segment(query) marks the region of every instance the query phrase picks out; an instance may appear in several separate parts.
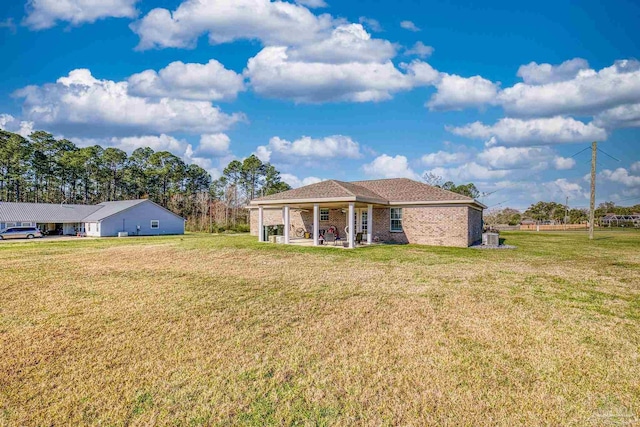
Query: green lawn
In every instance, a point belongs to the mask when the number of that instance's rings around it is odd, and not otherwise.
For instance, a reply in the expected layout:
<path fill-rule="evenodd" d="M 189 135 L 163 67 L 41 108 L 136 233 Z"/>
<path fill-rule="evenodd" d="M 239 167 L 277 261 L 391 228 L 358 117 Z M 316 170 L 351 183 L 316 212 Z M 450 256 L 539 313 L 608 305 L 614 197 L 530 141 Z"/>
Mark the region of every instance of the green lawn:
<path fill-rule="evenodd" d="M 548 233 L 502 233 L 508 243 L 519 249 L 499 251 L 413 246 L 380 246 L 349 250 L 258 244 L 255 237 L 197 235 L 170 237 L 0 243 L 0 426 L 42 425 L 255 425 L 635 425 L 640 423 L 640 231 L 598 232 L 593 242 L 582 232 Z"/>

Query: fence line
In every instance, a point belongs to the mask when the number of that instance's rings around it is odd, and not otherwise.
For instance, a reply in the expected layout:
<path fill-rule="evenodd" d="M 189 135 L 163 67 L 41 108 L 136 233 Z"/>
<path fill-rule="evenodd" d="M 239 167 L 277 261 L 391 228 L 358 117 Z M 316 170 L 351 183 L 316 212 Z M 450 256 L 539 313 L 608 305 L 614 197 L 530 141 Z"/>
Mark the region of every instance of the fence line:
<path fill-rule="evenodd" d="M 584 230 L 588 229 L 588 224 L 571 224 L 549 225 L 542 225 L 529 224 L 525 225 L 521 225 L 520 228 L 521 231 L 551 231 L 574 230 Z"/>

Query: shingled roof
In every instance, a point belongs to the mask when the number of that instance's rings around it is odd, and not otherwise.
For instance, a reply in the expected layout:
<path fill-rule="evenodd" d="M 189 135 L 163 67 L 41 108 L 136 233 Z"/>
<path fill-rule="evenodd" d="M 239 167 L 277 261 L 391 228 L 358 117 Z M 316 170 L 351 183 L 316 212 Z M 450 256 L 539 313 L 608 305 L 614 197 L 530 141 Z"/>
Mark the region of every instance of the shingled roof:
<path fill-rule="evenodd" d="M 395 178 L 375 180 L 348 182 L 329 180 L 255 199 L 250 203 L 253 205 L 268 204 L 275 202 L 293 201 L 297 202 L 324 201 L 358 201 L 384 204 L 407 203 L 423 203 L 452 202 L 461 203 L 468 202 L 482 206 L 480 203 L 469 197 L 406 178 Z"/>
<path fill-rule="evenodd" d="M 384 179 L 352 182 L 353 185 L 360 186 L 378 194 L 382 198 L 391 202 L 424 202 L 447 201 L 460 200 L 473 201 L 472 198 L 456 193 L 423 183 L 406 178 L 395 178 L 391 179 Z"/>
<path fill-rule="evenodd" d="M 251 202 L 278 200 L 308 200 L 325 199 L 329 200 L 342 199 L 357 199 L 377 201 L 386 201 L 382 198 L 379 195 L 366 188 L 346 182 L 334 180 L 327 180 L 286 191 L 255 199 Z"/>

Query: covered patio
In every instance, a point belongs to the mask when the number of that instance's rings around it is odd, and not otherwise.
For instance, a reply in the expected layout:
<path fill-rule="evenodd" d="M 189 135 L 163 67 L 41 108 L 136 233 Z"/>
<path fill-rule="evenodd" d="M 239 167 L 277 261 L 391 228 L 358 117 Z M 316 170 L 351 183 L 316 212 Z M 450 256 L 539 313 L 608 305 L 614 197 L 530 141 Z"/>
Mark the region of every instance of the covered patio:
<path fill-rule="evenodd" d="M 345 232 L 345 239 L 340 238 L 343 243 L 346 239 L 348 248 L 356 248 L 356 233 L 362 233 L 363 239 L 368 244 L 373 244 L 374 207 L 385 207 L 389 203 L 377 194 L 364 188 L 344 182 L 330 180 L 253 200 L 249 206 L 253 209 L 257 208 L 257 228 L 260 243 L 266 241 L 264 230 L 265 226 L 265 213 L 266 209 L 273 215 L 275 210 L 281 210 L 282 214 L 283 234 L 282 244 L 291 244 L 295 236 L 296 227 L 292 227 L 291 215 L 292 211 L 296 211 L 296 216 L 302 224 L 305 231 L 311 234 L 312 246 L 320 246 L 322 240 L 327 237 L 325 228 L 325 235 L 321 234 L 321 223 L 328 228 L 331 224 L 331 213 L 333 213 L 335 232 L 339 235 Z"/>
<path fill-rule="evenodd" d="M 318 203 L 288 203 L 260 204 L 257 209 L 259 237 L 260 242 L 267 241 L 263 232 L 265 225 L 265 209 L 281 209 L 284 228 L 283 233 L 283 243 L 310 246 L 320 246 L 324 242 L 330 244 L 327 240 L 327 229 L 323 230 L 320 223 L 321 210 L 344 211 L 344 219 L 346 226 L 344 230 L 337 229 L 336 238 L 341 242 L 346 242 L 346 248 L 356 248 L 356 234 L 362 233 L 362 241 L 369 245 L 373 243 L 373 210 L 375 206 L 384 206 L 380 203 L 369 203 L 361 201 L 348 201 L 344 202 L 332 201 L 316 202 Z M 312 223 L 305 227 L 305 232 L 311 233 L 311 239 L 304 239 L 295 236 L 295 227 L 292 227 L 291 214 L 294 211 L 313 212 Z"/>

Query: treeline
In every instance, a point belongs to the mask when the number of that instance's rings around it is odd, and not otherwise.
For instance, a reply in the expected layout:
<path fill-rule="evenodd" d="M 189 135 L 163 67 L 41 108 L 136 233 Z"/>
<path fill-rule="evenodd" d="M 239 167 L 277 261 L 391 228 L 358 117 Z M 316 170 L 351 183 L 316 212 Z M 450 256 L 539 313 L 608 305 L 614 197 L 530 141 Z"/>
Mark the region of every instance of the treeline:
<path fill-rule="evenodd" d="M 119 148 L 98 146 L 79 147 L 67 139 L 57 139 L 47 132 L 37 131 L 26 138 L 0 129 L 0 201 L 18 202 L 82 204 L 94 204 L 107 201 L 147 198 L 186 218 L 188 230 L 203 230 L 246 229 L 248 217 L 244 207 L 249 200 L 259 195 L 265 195 L 288 189 L 288 185 L 281 181 L 280 174 L 271 164 L 262 162 L 253 155 L 241 161 L 234 160 L 225 169 L 222 177 L 214 181 L 206 170 L 195 164 L 186 164 L 182 159 L 167 151 L 155 151 L 150 148 L 138 148 L 130 155 Z"/>
<path fill-rule="evenodd" d="M 477 188 L 474 183 L 470 183 L 457 185 L 452 181 L 448 181 L 444 182 L 443 178 L 431 172 L 426 172 L 422 177 L 423 181 L 428 184 L 433 186 L 469 197 L 476 199 L 482 195 L 482 194 Z"/>
<path fill-rule="evenodd" d="M 540 223 L 548 222 L 552 221 L 558 223 L 579 224 L 588 222 L 589 212 L 587 208 L 568 208 L 564 205 L 556 202 L 546 202 L 540 201 L 532 205 L 522 213 L 518 210 L 511 208 L 507 208 L 500 210 L 495 210 L 485 214 L 485 223 L 492 225 L 504 224 L 511 225 L 517 225 L 526 220 L 531 220 Z M 625 215 L 640 212 L 640 204 L 628 207 L 618 206 L 613 202 L 606 202 L 600 204 L 595 211 L 595 216 L 596 220 L 604 216 L 608 213 L 614 213 L 620 215 Z"/>

